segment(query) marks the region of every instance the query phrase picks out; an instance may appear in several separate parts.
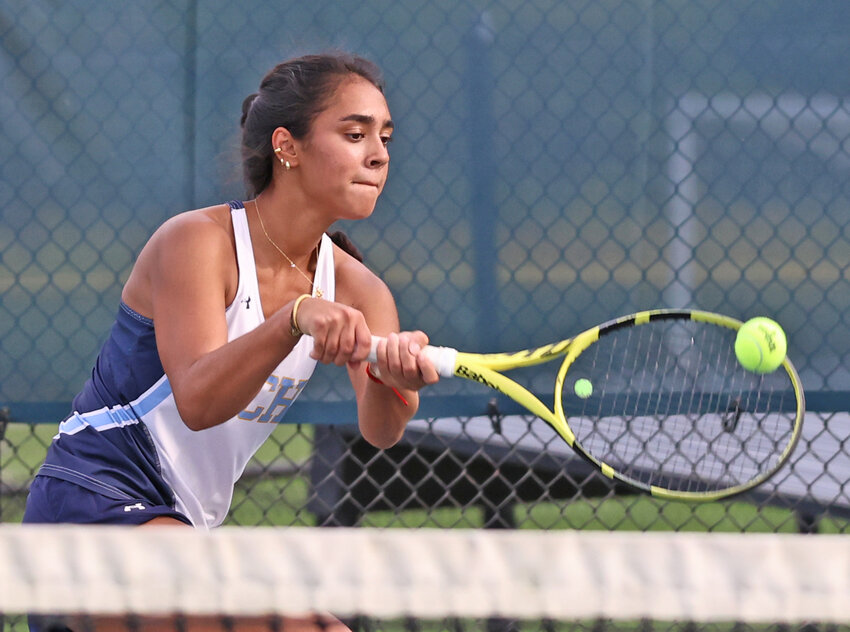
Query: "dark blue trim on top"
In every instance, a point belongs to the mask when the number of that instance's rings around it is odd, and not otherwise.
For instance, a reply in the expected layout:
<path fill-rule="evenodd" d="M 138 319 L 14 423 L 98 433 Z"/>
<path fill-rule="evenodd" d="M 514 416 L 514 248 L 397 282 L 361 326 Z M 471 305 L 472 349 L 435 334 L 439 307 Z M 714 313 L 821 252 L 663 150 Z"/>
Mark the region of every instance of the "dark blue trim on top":
<path fill-rule="evenodd" d="M 135 400 L 153 386 L 165 374 L 157 350 L 153 320 L 136 312 L 122 301 L 119 306 L 116 317 L 108 336 L 101 348 L 89 378 L 72 403 L 72 410 L 81 414 L 127 404 Z"/>

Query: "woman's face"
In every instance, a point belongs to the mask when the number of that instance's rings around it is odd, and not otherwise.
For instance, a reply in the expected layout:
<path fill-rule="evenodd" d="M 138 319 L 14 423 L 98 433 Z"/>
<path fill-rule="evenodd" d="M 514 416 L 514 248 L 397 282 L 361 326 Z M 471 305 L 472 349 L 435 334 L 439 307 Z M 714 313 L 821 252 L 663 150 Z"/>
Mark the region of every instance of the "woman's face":
<path fill-rule="evenodd" d="M 304 139 L 296 142 L 299 177 L 309 199 L 330 210 L 335 219 L 359 219 L 371 215 L 387 178 L 389 158 L 388 147 L 393 127 L 385 97 L 372 83 L 354 74 L 340 83 L 329 100 L 329 104 L 314 120 L 310 131 Z"/>

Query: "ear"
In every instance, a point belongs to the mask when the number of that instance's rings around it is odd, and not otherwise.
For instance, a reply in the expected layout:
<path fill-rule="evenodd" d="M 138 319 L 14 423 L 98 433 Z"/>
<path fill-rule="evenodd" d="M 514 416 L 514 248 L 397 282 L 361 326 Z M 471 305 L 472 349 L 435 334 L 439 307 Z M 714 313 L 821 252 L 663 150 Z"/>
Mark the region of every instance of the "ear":
<path fill-rule="evenodd" d="M 298 158 L 296 148 L 297 142 L 293 137 L 289 130 L 284 127 L 279 127 L 274 130 L 271 137 L 272 147 L 275 152 L 275 157 L 279 161 L 289 161 L 290 165 L 294 167 L 298 162 Z M 277 151 L 279 147 L 280 151 Z"/>

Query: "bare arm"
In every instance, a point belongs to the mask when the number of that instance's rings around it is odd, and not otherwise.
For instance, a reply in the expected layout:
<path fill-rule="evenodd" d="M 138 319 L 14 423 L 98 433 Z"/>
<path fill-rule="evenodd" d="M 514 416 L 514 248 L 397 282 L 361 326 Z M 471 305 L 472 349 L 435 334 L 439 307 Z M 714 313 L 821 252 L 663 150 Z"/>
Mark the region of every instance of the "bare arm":
<path fill-rule="evenodd" d="M 213 426 L 235 416 L 254 397 L 274 368 L 293 348 L 297 340 L 290 335 L 288 319 L 291 301 L 252 331 L 229 343 L 225 316 L 227 285 L 235 281 L 232 243 L 228 228 L 201 213 L 190 213 L 170 220 L 153 237 L 141 255 L 124 294 L 145 305 L 143 310 L 153 317 L 160 358 L 171 385 L 180 415 L 188 427 L 197 430 Z"/>
<path fill-rule="evenodd" d="M 169 380 L 181 418 L 190 429 L 199 430 L 219 424 L 241 412 L 264 384 L 268 376 L 299 340 L 289 332 L 292 306 L 299 293 L 294 288 L 280 308 L 255 329 L 229 342 L 225 315 L 228 292 L 238 281 L 229 226 L 196 211 L 170 220 L 154 236 L 142 252 L 123 295 L 130 306 L 153 318 L 160 358 Z M 379 351 L 379 367 L 386 387 L 368 380 L 363 362 L 369 353 L 372 331 L 383 336 L 399 330 L 395 303 L 387 287 L 358 263 L 354 275 L 343 273 L 338 280 L 338 302 L 315 299 L 304 300 L 298 313 L 298 327 L 314 339 L 313 357 L 321 362 L 347 366 L 356 393 L 360 426 L 364 437 L 376 446 L 387 447 L 397 442 L 418 406 L 418 388 L 439 378 L 428 360 L 416 354 L 428 339 L 422 332 L 406 332 L 393 337 Z M 396 387 L 409 402 L 406 407 L 389 387 Z M 348 294 L 356 295 L 356 300 L 345 300 Z"/>
<path fill-rule="evenodd" d="M 368 326 L 363 332 L 367 339 L 357 338 L 356 351 L 346 357 L 349 374 L 357 398 L 358 422 L 362 436 L 370 443 L 380 448 L 387 448 L 398 442 L 408 421 L 418 409 L 419 398 L 418 391 L 427 384 L 435 383 L 439 378 L 432 364 L 420 350 L 429 340 L 423 332 L 399 332 L 399 323 L 395 301 L 386 285 L 365 268 L 356 263 L 338 270 L 337 300 L 351 304 L 356 311 L 362 314 Z M 364 361 L 370 349 L 372 333 L 389 338 L 378 349 L 378 367 L 383 385 L 368 379 Z M 300 327 L 312 327 L 310 310 L 320 301 L 308 300 L 297 313 Z M 316 358 L 327 351 L 318 343 L 315 348 Z M 401 398 L 392 389 L 397 390 Z"/>

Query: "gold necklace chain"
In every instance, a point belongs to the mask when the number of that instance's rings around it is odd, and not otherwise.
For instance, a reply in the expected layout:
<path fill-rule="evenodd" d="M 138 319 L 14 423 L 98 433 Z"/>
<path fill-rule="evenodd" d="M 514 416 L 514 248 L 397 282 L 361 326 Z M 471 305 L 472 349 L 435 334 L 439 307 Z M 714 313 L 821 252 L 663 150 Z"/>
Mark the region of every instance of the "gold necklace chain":
<path fill-rule="evenodd" d="M 317 297 L 321 298 L 323 294 L 320 287 L 315 286 L 314 281 L 303 271 L 295 263 L 271 238 L 266 229 L 260 213 L 257 199 L 255 198 L 253 201 L 262 231 L 269 242 L 287 261 L 290 265 L 290 267 L 298 271 L 301 275 L 310 285 L 311 289 L 314 289 Z M 317 260 L 318 265 L 318 245 L 316 246 Z"/>

